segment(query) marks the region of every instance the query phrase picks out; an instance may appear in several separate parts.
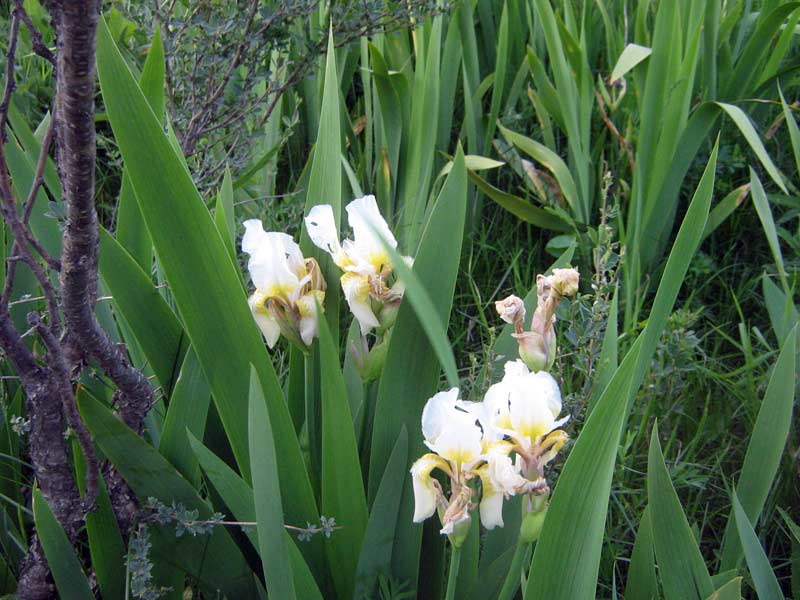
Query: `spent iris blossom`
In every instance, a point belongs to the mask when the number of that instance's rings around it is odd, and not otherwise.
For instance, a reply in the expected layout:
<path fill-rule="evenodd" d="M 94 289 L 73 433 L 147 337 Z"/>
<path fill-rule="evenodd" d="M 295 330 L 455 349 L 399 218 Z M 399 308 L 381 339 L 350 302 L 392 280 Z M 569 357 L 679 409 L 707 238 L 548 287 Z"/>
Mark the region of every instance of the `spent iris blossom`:
<path fill-rule="evenodd" d="M 375 197 L 370 195 L 353 200 L 345 207 L 349 224 L 353 231 L 353 238 L 340 241 L 332 207 L 328 205 L 313 206 L 305 220 L 308 233 L 314 245 L 330 254 L 334 262 L 343 272 L 340 280 L 343 292 L 351 311 L 359 323 L 362 335 L 366 336 L 371 330 L 390 326 L 405 290 L 400 282 L 387 285 L 393 273 L 393 264 L 380 238 L 393 248 L 397 248 L 397 242 L 380 212 Z M 404 257 L 405 261 L 410 265 L 412 258 Z"/>
<path fill-rule="evenodd" d="M 317 306 L 323 306 L 326 284 L 316 260 L 312 258 L 304 258 L 298 245 L 288 234 L 277 232 L 266 232 L 258 219 L 244 221 L 245 232 L 242 241 L 242 251 L 249 254 L 248 269 L 256 289 L 248 301 L 252 313 L 270 348 L 274 346 L 281 334 L 305 351 L 310 347 L 318 331 Z"/>
<path fill-rule="evenodd" d="M 520 357 L 532 371 L 548 370 L 552 368 L 556 354 L 555 311 L 562 298 L 573 296 L 578 292 L 579 274 L 575 268 L 554 269 L 551 276 L 537 275 L 537 306 L 531 321 L 530 331 L 524 331 L 525 308 L 521 299 L 513 295 L 495 303 L 496 309 L 502 320 L 515 326 L 515 332 L 511 335 L 518 340 Z"/>

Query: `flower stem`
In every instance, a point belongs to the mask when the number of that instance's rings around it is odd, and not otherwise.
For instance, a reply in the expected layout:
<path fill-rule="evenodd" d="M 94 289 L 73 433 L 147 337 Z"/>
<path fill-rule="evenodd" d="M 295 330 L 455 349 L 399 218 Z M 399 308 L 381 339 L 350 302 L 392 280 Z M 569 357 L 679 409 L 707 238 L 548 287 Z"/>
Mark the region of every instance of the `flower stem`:
<path fill-rule="evenodd" d="M 517 590 L 520 583 L 520 575 L 523 562 L 530 544 L 525 543 L 520 540 L 516 547 L 508 573 L 497 600 L 512 600 Z"/>
<path fill-rule="evenodd" d="M 446 600 L 454 600 L 456 591 L 458 576 L 461 554 L 461 548 L 452 547 L 452 550 L 448 577 L 448 581 L 446 593 Z"/>

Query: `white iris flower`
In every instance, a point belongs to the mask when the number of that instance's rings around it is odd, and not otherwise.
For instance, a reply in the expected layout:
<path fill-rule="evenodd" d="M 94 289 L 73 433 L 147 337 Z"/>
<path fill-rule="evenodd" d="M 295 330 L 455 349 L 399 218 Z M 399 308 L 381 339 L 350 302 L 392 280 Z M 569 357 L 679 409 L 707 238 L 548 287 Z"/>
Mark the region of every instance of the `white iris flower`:
<path fill-rule="evenodd" d="M 380 314 L 382 309 L 398 304 L 403 294 L 403 287 L 398 282 L 390 287 L 386 284 L 393 272 L 393 266 L 381 238 L 392 248 L 397 248 L 397 242 L 380 212 L 374 196 L 369 195 L 352 201 L 345 207 L 349 224 L 353 231 L 353 240 L 347 239 L 340 243 L 332 207 L 328 205 L 313 206 L 305 220 L 308 234 L 314 244 L 331 255 L 335 264 L 344 272 L 341 278 L 342 289 L 351 311 L 359 323 L 363 335 L 381 326 Z M 404 257 L 407 263 L 411 262 L 410 258 Z"/>
<path fill-rule="evenodd" d="M 317 336 L 318 326 L 317 304 L 323 305 L 326 285 L 316 261 L 312 258 L 304 258 L 299 247 L 288 234 L 277 232 L 266 232 L 260 220 L 253 219 L 244 222 L 245 231 L 242 241 L 242 251 L 249 254 L 248 269 L 256 289 L 248 301 L 254 317 L 270 348 L 274 346 L 281 334 L 306 350 Z"/>

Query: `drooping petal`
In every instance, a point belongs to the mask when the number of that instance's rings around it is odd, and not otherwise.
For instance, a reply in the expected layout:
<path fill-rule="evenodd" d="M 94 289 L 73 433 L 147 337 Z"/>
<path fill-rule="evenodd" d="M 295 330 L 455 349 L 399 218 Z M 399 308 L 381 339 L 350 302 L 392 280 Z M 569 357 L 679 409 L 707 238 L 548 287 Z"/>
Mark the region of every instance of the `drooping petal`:
<path fill-rule="evenodd" d="M 353 200 L 346 207 L 349 224 L 353 230 L 355 247 L 359 255 L 373 265 L 379 273 L 383 265 L 390 264 L 389 258 L 379 238 L 381 238 L 393 248 L 397 248 L 397 243 L 385 220 L 379 210 L 374 196 L 370 195 Z"/>
<path fill-rule="evenodd" d="M 307 346 L 310 346 L 314 338 L 316 338 L 318 333 L 318 323 L 317 304 L 322 305 L 324 301 L 325 293 L 319 290 L 313 290 L 297 300 L 296 305 L 300 316 L 299 325 L 299 331 L 302 342 Z"/>
<path fill-rule="evenodd" d="M 256 292 L 249 298 L 248 303 L 255 320 L 266 340 L 269 348 L 273 348 L 280 335 L 280 327 L 265 305 L 266 298 L 263 294 Z"/>
<path fill-rule="evenodd" d="M 528 482 L 519 472 L 519 467 L 513 463 L 508 455 L 511 445 L 504 443 L 495 445 L 486 456 L 487 464 L 479 469 L 482 485 L 482 497 L 480 507 L 481 521 L 488 530 L 498 526 L 503 527 L 502 504 L 504 497 L 515 494 L 524 489 Z"/>
<path fill-rule="evenodd" d="M 345 273 L 341 278 L 342 289 L 351 311 L 359 323 L 361 329 L 362 335 L 366 335 L 372 329 L 379 326 L 379 321 L 372 309 L 369 294 L 369 278 L 353 273 Z"/>
<path fill-rule="evenodd" d="M 502 510 L 503 506 L 504 495 L 491 487 L 484 484 L 482 496 L 479 509 L 481 522 L 486 529 L 490 530 L 496 527 L 503 527 L 504 525 Z"/>
<path fill-rule="evenodd" d="M 563 430 L 557 430 L 550 433 L 542 442 L 541 446 L 543 450 L 539 458 L 539 463 L 542 467 L 552 461 L 561 449 L 566 444 L 569 439 L 568 435 Z"/>
<path fill-rule="evenodd" d="M 349 261 L 342 249 L 339 239 L 338 231 L 331 205 L 326 204 L 313 206 L 305 220 L 306 227 L 310 238 L 315 245 L 330 254 L 334 261 L 340 268 L 344 268 Z"/>
<path fill-rule="evenodd" d="M 413 519 L 415 523 L 421 522 L 433 515 L 436 509 L 439 492 L 430 473 L 435 468 L 440 468 L 450 473 L 447 463 L 434 454 L 428 453 L 419 458 L 412 466 L 411 471 L 415 503 L 415 509 Z"/>

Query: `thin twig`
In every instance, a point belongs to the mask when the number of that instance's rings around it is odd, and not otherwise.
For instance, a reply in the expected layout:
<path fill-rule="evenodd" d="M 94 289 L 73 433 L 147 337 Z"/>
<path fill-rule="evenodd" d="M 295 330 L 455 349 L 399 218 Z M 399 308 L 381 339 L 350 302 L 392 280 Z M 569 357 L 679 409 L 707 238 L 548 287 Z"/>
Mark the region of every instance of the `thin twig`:
<path fill-rule="evenodd" d="M 33 24 L 31 19 L 24 8 L 23 0 L 15 0 L 16 5 L 16 9 L 22 21 L 26 26 L 29 31 L 31 38 L 32 50 L 39 56 L 55 66 L 55 58 L 53 54 L 44 42 L 41 34 Z"/>
<path fill-rule="evenodd" d="M 33 207 L 38 191 L 44 180 L 43 175 L 54 133 L 54 117 L 51 112 L 50 121 L 41 146 L 35 174 L 28 197 L 24 205 L 22 221 L 23 225 L 27 226 L 31 216 Z M 8 265 L 5 284 L 0 300 L 0 304 L 6 304 L 9 300 L 15 277 L 17 261 L 11 261 Z M 18 254 L 19 248 L 19 243 L 15 240 L 11 251 L 10 256 L 14 256 Z"/>
<path fill-rule="evenodd" d="M 596 89 L 595 94 L 598 103 L 598 107 L 602 118 L 607 127 L 617 139 L 627 156 L 630 170 L 633 174 L 635 164 L 633 155 L 629 143 L 621 134 L 609 117 L 605 109 L 605 104 L 601 95 Z"/>
<path fill-rule="evenodd" d="M 6 78 L 2 101 L 0 101 L 0 143 L 5 143 L 6 139 L 6 126 L 11 97 L 16 86 L 14 75 L 14 69 L 20 22 L 19 15 L 16 9 L 12 13 L 12 17 L 8 50 L 7 53 Z"/>

